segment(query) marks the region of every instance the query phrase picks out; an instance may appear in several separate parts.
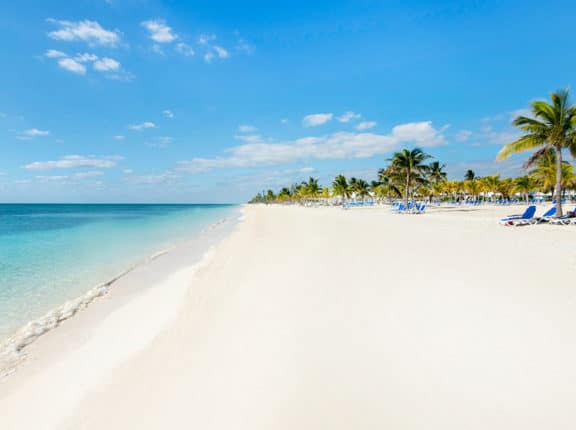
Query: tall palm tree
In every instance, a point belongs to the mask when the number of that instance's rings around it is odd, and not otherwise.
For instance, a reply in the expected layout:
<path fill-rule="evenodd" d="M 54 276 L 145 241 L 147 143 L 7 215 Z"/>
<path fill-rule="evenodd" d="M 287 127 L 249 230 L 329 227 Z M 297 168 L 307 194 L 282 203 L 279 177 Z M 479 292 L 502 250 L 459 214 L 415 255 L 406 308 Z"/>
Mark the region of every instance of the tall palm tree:
<path fill-rule="evenodd" d="M 337 175 L 332 184 L 333 194 L 337 196 L 342 196 L 343 201 L 350 197 L 351 192 L 346 177 L 342 175 Z"/>
<path fill-rule="evenodd" d="M 419 148 L 415 148 L 411 150 L 405 148 L 401 151 L 395 153 L 389 161 L 391 161 L 391 171 L 395 174 L 399 175 L 403 180 L 404 184 L 404 200 L 406 205 L 408 205 L 411 187 L 418 183 L 423 182 L 425 173 L 428 171 L 428 166 L 423 163 L 431 157 Z"/>
<path fill-rule="evenodd" d="M 519 116 L 513 121 L 513 125 L 518 126 L 526 134 L 516 141 L 504 146 L 497 156 L 497 160 L 502 160 L 516 153 L 537 149 L 527 164 L 532 164 L 534 160 L 541 158 L 550 149 L 554 150 L 556 166 L 555 189 L 554 193 L 556 197 L 556 216 L 562 216 L 561 198 L 562 194 L 562 150 L 568 148 L 573 157 L 576 157 L 576 106 L 569 104 L 569 90 L 560 90 L 550 95 L 551 105 L 545 101 L 536 101 L 531 104 L 533 118 Z"/>
<path fill-rule="evenodd" d="M 464 178 L 466 181 L 470 181 L 475 179 L 476 176 L 475 175 L 474 171 L 469 169 L 470 170 L 467 170 L 464 176 Z"/>

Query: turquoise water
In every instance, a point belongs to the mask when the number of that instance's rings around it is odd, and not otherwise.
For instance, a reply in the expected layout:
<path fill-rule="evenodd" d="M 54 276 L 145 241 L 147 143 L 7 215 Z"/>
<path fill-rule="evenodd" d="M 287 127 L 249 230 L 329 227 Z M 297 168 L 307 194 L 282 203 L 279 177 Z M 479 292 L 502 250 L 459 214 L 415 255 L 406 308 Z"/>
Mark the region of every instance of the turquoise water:
<path fill-rule="evenodd" d="M 43 315 L 49 310 L 67 300 L 78 297 L 94 286 L 110 279 L 125 269 L 153 254 L 186 239 L 191 239 L 206 227 L 231 215 L 236 207 L 231 205 L 129 205 L 107 204 L 92 205 L 44 204 L 0 204 L 0 339 L 27 322 Z"/>

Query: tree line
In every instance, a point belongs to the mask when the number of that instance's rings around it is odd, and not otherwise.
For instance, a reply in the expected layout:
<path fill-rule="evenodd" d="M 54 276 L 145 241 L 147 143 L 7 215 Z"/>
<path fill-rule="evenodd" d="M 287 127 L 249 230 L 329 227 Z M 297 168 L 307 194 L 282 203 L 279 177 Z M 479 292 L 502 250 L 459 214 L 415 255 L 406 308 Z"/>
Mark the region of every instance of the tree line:
<path fill-rule="evenodd" d="M 387 166 L 379 170 L 376 178 L 370 181 L 353 177 L 336 176 L 329 186 L 321 186 L 316 178 L 311 177 L 306 181 L 293 184 L 278 191 L 269 190 L 258 193 L 250 203 L 298 202 L 322 199 L 333 199 L 342 203 L 350 199 L 366 199 L 381 200 L 403 199 L 406 204 L 412 199 L 431 199 L 452 200 L 456 199 L 491 200 L 519 197 L 527 201 L 537 192 L 549 194 L 556 199 L 556 215 L 562 217 L 562 198 L 566 192 L 576 190 L 576 178 L 573 165 L 562 158 L 565 150 L 576 159 L 576 107 L 569 102 L 569 90 L 558 90 L 550 95 L 550 102 L 541 100 L 531 103 L 531 116 L 519 116 L 511 123 L 524 133 L 519 139 L 503 146 L 495 159 L 502 160 L 514 154 L 526 151 L 534 151 L 524 165 L 525 175 L 513 178 L 503 178 L 499 175 L 478 177 L 469 169 L 462 180 L 447 180 L 446 165 L 438 161 L 430 161 L 433 157 L 419 148 L 400 150 L 387 160 Z"/>

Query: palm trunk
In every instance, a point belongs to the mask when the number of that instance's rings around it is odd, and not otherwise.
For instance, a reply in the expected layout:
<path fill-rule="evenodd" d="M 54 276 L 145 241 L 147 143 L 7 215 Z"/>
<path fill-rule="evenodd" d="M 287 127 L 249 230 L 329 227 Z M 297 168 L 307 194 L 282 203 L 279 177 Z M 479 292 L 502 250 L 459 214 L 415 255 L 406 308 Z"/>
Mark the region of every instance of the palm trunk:
<path fill-rule="evenodd" d="M 407 173 L 405 195 L 405 203 L 406 207 L 408 207 L 409 193 L 410 174 L 409 170 Z"/>
<path fill-rule="evenodd" d="M 558 217 L 562 216 L 562 206 L 561 202 L 562 196 L 562 157 L 561 148 L 555 146 L 556 158 L 556 182 L 555 186 L 556 208 L 556 216 Z"/>

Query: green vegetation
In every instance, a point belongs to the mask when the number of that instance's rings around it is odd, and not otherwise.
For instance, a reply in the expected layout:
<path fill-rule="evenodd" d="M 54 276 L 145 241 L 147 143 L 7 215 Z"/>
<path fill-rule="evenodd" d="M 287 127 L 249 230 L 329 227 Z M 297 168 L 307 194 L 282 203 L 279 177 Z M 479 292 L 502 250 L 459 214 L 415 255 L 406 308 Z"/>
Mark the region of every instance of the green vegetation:
<path fill-rule="evenodd" d="M 545 164 L 535 167 L 542 170 L 538 177 L 550 187 L 551 183 L 546 182 L 549 178 L 549 173 L 544 166 L 550 167 L 551 163 L 555 166 L 554 177 L 554 196 L 561 196 L 564 185 L 570 179 L 565 176 L 567 166 L 562 159 L 562 149 L 568 149 L 572 156 L 576 158 L 576 106 L 569 104 L 569 90 L 560 90 L 550 95 L 551 104 L 545 101 L 536 101 L 531 104 L 532 118 L 524 116 L 519 116 L 512 123 L 526 133 L 516 141 L 504 146 L 497 156 L 498 161 L 504 159 L 513 154 L 530 150 L 537 150 L 526 163 L 527 167 L 543 162 Z M 562 215 L 561 198 L 556 198 L 556 212 L 558 217 Z"/>
<path fill-rule="evenodd" d="M 532 117 L 518 116 L 512 123 L 525 134 L 517 140 L 504 146 L 497 156 L 497 160 L 503 160 L 514 154 L 531 150 L 535 151 L 525 164 L 526 175 L 516 178 L 502 178 L 498 175 L 479 177 L 471 170 L 467 170 L 462 181 L 447 179 L 446 166 L 438 161 L 425 162 L 433 157 L 419 148 L 401 150 L 388 159 L 389 165 L 378 170 L 377 179 L 370 181 L 338 175 L 327 188 L 320 186 L 317 179 L 311 177 L 307 181 L 284 188 L 277 194 L 270 190 L 260 193 L 252 199 L 250 203 L 296 202 L 304 203 L 320 201 L 330 204 L 341 204 L 351 201 L 363 201 L 367 199 L 377 202 L 382 202 L 402 198 L 406 205 L 410 199 L 447 200 L 495 200 L 518 198 L 527 201 L 536 193 L 551 195 L 556 201 L 556 216 L 562 216 L 562 198 L 566 192 L 576 190 L 576 175 L 573 165 L 563 159 L 563 149 L 568 151 L 576 159 L 576 106 L 569 103 L 569 90 L 560 90 L 550 95 L 551 103 L 544 101 L 536 101 L 531 104 Z"/>

